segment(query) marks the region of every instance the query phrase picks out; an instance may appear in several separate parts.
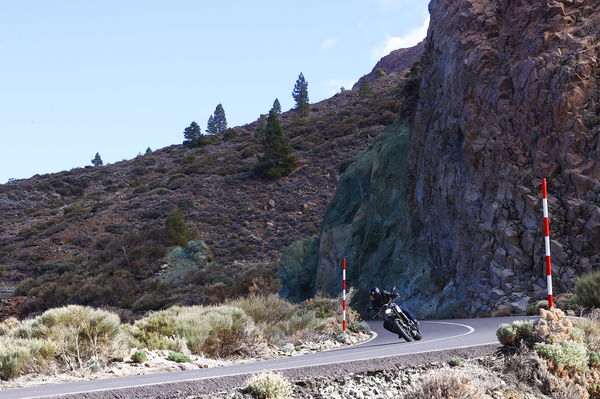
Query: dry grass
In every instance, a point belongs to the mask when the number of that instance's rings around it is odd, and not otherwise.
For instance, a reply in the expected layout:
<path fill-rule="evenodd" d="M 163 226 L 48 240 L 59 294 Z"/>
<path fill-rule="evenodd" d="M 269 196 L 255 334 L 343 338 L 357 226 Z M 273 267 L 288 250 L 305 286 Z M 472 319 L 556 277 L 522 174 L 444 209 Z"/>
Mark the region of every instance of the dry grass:
<path fill-rule="evenodd" d="M 248 390 L 261 399 L 287 399 L 291 397 L 292 393 L 292 385 L 285 377 L 278 373 L 268 371 L 252 376 L 247 382 Z"/>
<path fill-rule="evenodd" d="M 483 383 L 474 375 L 463 369 L 451 369 L 445 368 L 432 371 L 425 375 L 416 388 L 405 397 L 408 399 L 460 399 L 471 398 L 475 399 L 484 397 L 486 389 Z"/>
<path fill-rule="evenodd" d="M 596 320 L 588 318 L 581 318 L 577 319 L 573 319 L 573 326 L 582 330 L 584 334 L 584 341 L 589 344 L 590 349 L 596 351 L 600 351 L 600 320 Z"/>

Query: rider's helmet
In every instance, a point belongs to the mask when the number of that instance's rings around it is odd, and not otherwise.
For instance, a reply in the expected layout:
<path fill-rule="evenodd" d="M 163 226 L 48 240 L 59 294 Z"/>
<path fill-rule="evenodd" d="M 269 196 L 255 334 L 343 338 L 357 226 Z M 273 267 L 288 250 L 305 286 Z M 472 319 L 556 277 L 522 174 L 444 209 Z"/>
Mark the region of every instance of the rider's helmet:
<path fill-rule="evenodd" d="M 377 287 L 372 287 L 369 292 L 369 296 L 372 301 L 376 301 L 380 299 L 381 297 L 381 290 Z"/>

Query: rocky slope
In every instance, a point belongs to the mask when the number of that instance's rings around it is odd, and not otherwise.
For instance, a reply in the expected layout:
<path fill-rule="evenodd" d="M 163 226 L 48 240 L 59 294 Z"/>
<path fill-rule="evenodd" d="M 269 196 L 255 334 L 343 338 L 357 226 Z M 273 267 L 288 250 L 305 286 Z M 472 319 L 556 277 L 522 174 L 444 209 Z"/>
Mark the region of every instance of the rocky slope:
<path fill-rule="evenodd" d="M 576 276 L 600 265 L 600 3 L 590 0 L 537 1 L 433 0 L 430 5 L 431 21 L 423 60 L 418 103 L 408 150 L 401 141 L 407 130 L 389 131 L 370 155 L 363 155 L 341 179 L 336 196 L 328 208 L 318 241 L 318 260 L 308 290 L 337 292 L 340 258 L 347 256 L 356 275 L 352 285 L 364 289 L 375 284 L 399 287 L 405 300 L 423 316 L 479 315 L 492 313 L 504 304 L 521 313 L 528 303 L 545 295 L 543 233 L 541 227 L 540 177 L 549 177 L 552 248 L 557 293 L 570 289 Z"/>
<path fill-rule="evenodd" d="M 370 82 L 374 81 L 378 78 L 377 74 L 377 70 L 380 69 L 389 75 L 390 74 L 406 72 L 416 63 L 420 61 L 425 49 L 425 42 L 423 41 L 413 47 L 394 50 L 389 54 L 385 56 L 380 60 L 379 60 L 370 73 L 364 75 Z M 353 85 L 353 89 L 358 88 L 359 84 L 358 82 Z"/>
<path fill-rule="evenodd" d="M 323 212 L 333 193 L 339 173 L 350 158 L 365 148 L 382 129 L 397 117 L 401 101 L 397 93 L 403 74 L 394 74 L 373 83 L 374 96 L 360 99 L 356 91 L 348 91 L 311 106 L 307 117 L 301 119 L 292 110 L 281 115 L 282 124 L 300 160 L 298 168 L 289 176 L 276 181 L 257 178 L 252 170 L 261 149 L 260 140 L 254 136 L 256 122 L 236 128 L 228 137 L 219 137 L 216 143 L 197 148 L 175 145 L 129 160 L 102 167 L 85 167 L 0 185 L 0 295 L 11 296 L 16 286 L 16 295 L 26 295 L 32 298 L 26 311 L 36 311 L 65 303 L 76 303 L 144 309 L 160 307 L 174 302 L 203 303 L 220 300 L 229 295 L 242 295 L 253 289 L 274 290 L 276 286 L 269 263 L 276 261 L 282 249 L 295 240 L 317 233 Z M 178 277 L 176 287 L 164 286 L 165 279 L 159 279 L 173 254 L 171 250 L 175 244 L 166 232 L 165 219 L 175 206 L 182 210 L 186 222 L 210 248 L 194 272 Z M 0 297 L 4 303 L 13 304 L 13 300 Z"/>

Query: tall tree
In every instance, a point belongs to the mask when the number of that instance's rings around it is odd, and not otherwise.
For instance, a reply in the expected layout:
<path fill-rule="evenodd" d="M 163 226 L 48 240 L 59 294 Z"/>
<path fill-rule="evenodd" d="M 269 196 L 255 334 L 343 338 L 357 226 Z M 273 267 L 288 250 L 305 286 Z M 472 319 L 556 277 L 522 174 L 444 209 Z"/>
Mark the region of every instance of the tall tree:
<path fill-rule="evenodd" d="M 92 165 L 96 167 L 103 166 L 103 162 L 98 152 L 97 152 L 95 156 L 91 161 Z"/>
<path fill-rule="evenodd" d="M 217 134 L 217 127 L 216 122 L 213 115 L 210 115 L 207 124 L 206 133 L 209 135 L 213 135 Z"/>
<path fill-rule="evenodd" d="M 214 112 L 214 118 L 216 126 L 217 133 L 220 133 L 226 130 L 228 126 L 227 127 L 227 122 L 224 109 L 221 103 L 219 103 L 216 107 L 215 111 Z"/>
<path fill-rule="evenodd" d="M 215 135 L 227 130 L 227 122 L 224 109 L 222 104 L 218 104 L 213 114 L 209 117 L 206 130 L 208 135 Z"/>
<path fill-rule="evenodd" d="M 371 86 L 369 80 L 365 77 L 367 76 L 363 76 L 359 81 L 359 96 L 362 98 L 368 97 L 372 95 L 373 94 Z"/>
<path fill-rule="evenodd" d="M 256 171 L 260 174 L 267 177 L 274 177 L 278 178 L 289 174 L 296 164 L 297 158 L 293 153 L 293 149 L 289 143 L 289 139 L 285 136 L 276 112 L 272 109 L 269 113 L 264 130 L 263 147 L 263 156 L 259 158 L 258 164 L 256 166 Z"/>
<path fill-rule="evenodd" d="M 193 120 L 190 125 L 184 129 L 184 137 L 185 139 L 183 143 L 184 145 L 195 146 L 199 144 L 202 137 L 202 132 L 200 126 Z"/>
<path fill-rule="evenodd" d="M 309 102 L 308 89 L 308 84 L 305 79 L 301 72 L 295 84 L 292 94 L 296 104 L 296 108 L 302 116 L 307 114 Z"/>
<path fill-rule="evenodd" d="M 280 103 L 277 97 L 274 101 L 272 109 L 279 115 L 282 112 Z"/>
<path fill-rule="evenodd" d="M 264 141 L 266 127 L 267 125 L 267 115 L 265 114 L 261 114 L 258 119 L 257 122 L 257 126 L 254 133 L 254 136 L 262 141 L 263 139 Z"/>

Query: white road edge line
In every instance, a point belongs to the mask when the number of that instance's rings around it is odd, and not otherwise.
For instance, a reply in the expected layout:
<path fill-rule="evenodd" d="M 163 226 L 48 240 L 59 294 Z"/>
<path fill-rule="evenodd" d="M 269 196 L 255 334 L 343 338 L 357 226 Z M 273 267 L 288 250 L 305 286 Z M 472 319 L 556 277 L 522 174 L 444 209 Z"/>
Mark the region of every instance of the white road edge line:
<path fill-rule="evenodd" d="M 227 374 L 211 377 L 200 377 L 154 383 L 142 384 L 120 387 L 107 388 L 94 390 L 90 390 L 40 396 L 27 397 L 22 399 L 32 399 L 54 397 L 68 395 L 73 395 L 98 392 L 136 388 L 159 385 L 212 379 L 216 378 L 229 377 L 248 374 L 254 374 L 258 372 L 267 370 L 276 371 L 297 369 L 302 368 L 322 366 L 334 363 L 335 362 L 328 362 L 299 366 L 261 369 L 251 373 L 246 372 Z M 362 358 L 350 360 L 348 362 L 369 360 L 376 359 L 381 359 L 398 356 L 402 356 L 425 353 L 432 352 L 438 352 L 447 350 L 460 349 L 472 347 L 483 346 L 497 343 L 497 341 L 494 342 L 474 345 L 469 345 L 442 349 L 429 351 L 412 352 L 404 354 L 388 355 L 383 356 Z M 472 327 L 464 324 L 448 322 L 428 321 L 424 321 L 421 323 L 430 323 L 456 325 L 466 327 L 469 331 L 459 335 L 441 338 L 428 341 L 421 341 L 413 344 L 434 342 L 442 340 L 456 338 L 471 334 L 476 330 Z M 361 351 L 359 354 L 366 353 Z"/>

